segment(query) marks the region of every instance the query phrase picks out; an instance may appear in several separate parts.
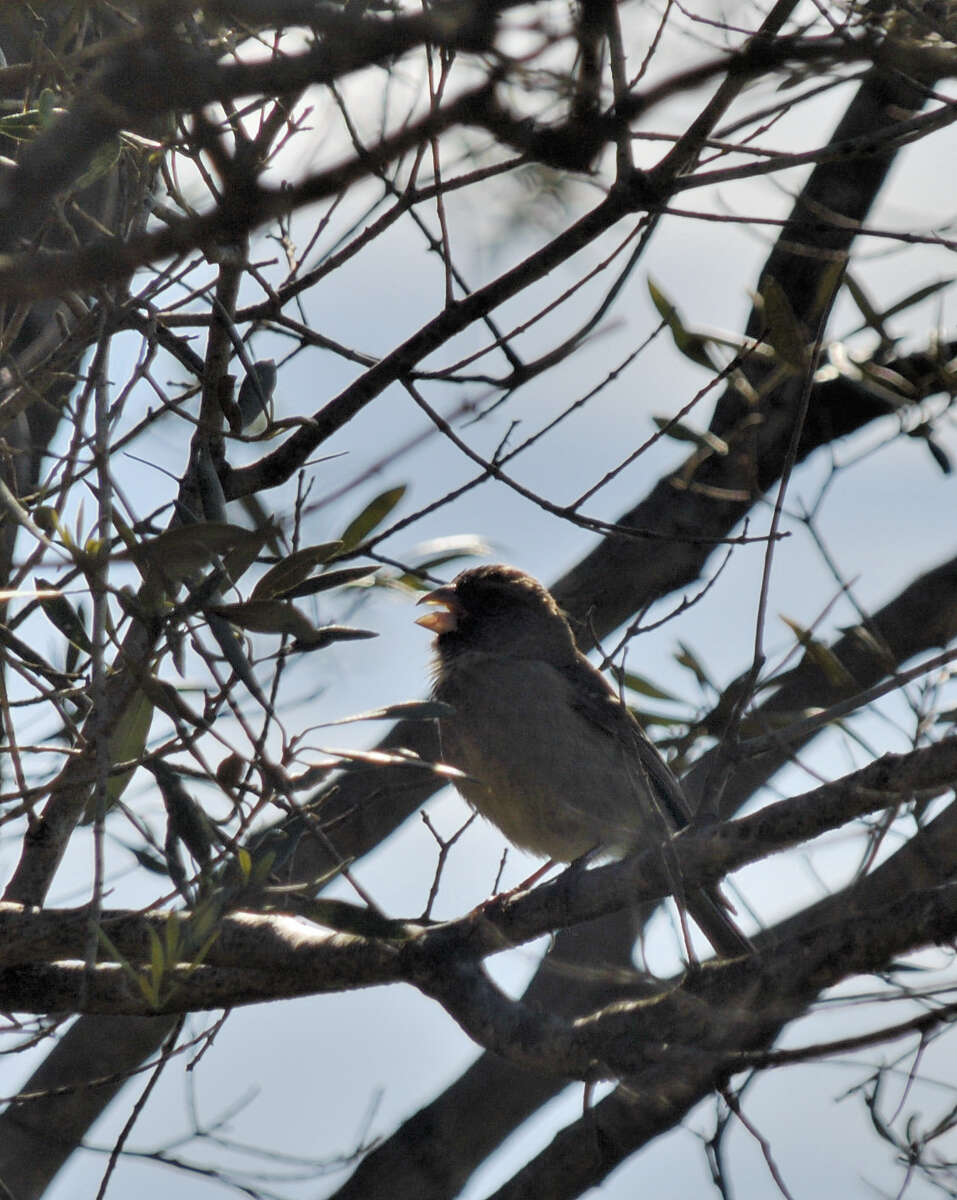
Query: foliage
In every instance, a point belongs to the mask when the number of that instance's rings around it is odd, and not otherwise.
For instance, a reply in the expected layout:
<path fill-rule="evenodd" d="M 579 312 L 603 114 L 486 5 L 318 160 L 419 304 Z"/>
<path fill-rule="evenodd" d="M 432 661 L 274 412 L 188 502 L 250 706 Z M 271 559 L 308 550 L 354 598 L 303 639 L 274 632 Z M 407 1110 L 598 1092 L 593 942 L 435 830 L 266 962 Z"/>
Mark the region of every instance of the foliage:
<path fill-rule="evenodd" d="M 403 981 L 433 1001 L 486 1052 L 474 1067 L 369 1153 L 347 1151 L 339 1197 L 454 1195 L 513 1130 L 572 1080 L 609 1087 L 497 1194 L 579 1196 L 711 1096 L 720 1116 L 705 1153 L 716 1187 L 731 1192 L 726 1130 L 755 1128 L 749 1098 L 769 1070 L 911 1040 L 910 1071 L 953 1021 L 951 945 L 956 929 L 952 643 L 957 627 L 957 567 L 951 558 L 909 576 L 888 548 L 882 607 L 864 599 L 826 543 L 824 505 L 873 454 L 920 448 L 940 527 L 949 528 L 954 342 L 934 323 L 951 281 L 914 255 L 955 249 L 948 228 L 882 216 L 891 166 L 925 144 L 944 147 L 957 111 L 946 90 L 957 60 L 947 5 L 745 8 L 722 24 L 711 12 L 598 3 L 321 4 L 311 0 L 16 2 L 0 13 L 0 254 L 1 424 L 0 810 L 7 839 L 0 992 L 11 1047 L 49 1056 L 0 1117 L 0 1181 L 19 1200 L 41 1195 L 123 1083 L 150 1062 L 150 1087 L 189 1041 L 184 1016 Z M 669 847 L 569 875 L 441 923 L 431 916 L 459 840 L 438 834 L 423 914 L 389 911 L 353 868 L 447 781 L 431 701 L 375 702 L 354 716 L 338 699 L 355 677 L 401 655 L 378 628 L 425 586 L 521 534 L 492 504 L 480 536 L 460 533 L 461 506 L 484 491 L 535 515 L 551 545 L 588 548 L 553 586 L 586 648 L 598 649 L 685 778 L 703 819 Z M 632 927 L 635 908 L 778 855 L 793 864 L 820 838 L 854 847 L 823 879 L 824 894 L 783 921 L 756 913 L 754 957 L 697 968 L 687 930 L 670 948 L 690 969 L 656 980 Z M 730 238 L 741 229 L 776 239 L 749 286 L 754 304 L 740 332 L 698 324 L 699 297 L 672 284 L 655 256 L 674 228 Z M 884 1063 L 858 1059 L 861 1096 L 874 1128 L 913 1177 L 954 1189 L 949 1114 L 921 1126 L 905 1101 L 888 1112 Z M 770 581 L 798 532 L 830 575 L 819 613 L 797 594 L 772 635 Z M 726 625 L 747 621 L 752 654 L 733 671 L 682 637 L 685 623 L 721 596 Z M 779 1036 L 845 987 L 874 1003 L 851 1037 L 824 1032 L 782 1051 Z M 485 972 L 485 959 L 546 935 L 554 940 L 524 998 L 516 1001 Z M 201 1168 L 168 1147 L 152 1156 L 260 1196 L 279 1194 L 236 1164 Z M 324 727 L 395 721 L 379 742 L 329 747 L 311 708 L 322 694 Z M 635 667 L 636 635 L 665 624 L 676 668 Z M 868 273 L 875 245 L 907 263 L 894 289 Z M 104 1193 L 141 1108 L 126 1101 L 131 1120 L 110 1147 Z M 85 880 L 79 909 L 58 902 L 64 878 Z M 636 499 L 634 464 L 659 482 Z M 745 555 L 756 575 L 725 586 Z M 630 423 L 612 422 L 612 397 L 630 407 Z M 192 1035 L 210 1045 L 219 1021 Z M 904 504 L 891 469 L 886 494 Z"/>

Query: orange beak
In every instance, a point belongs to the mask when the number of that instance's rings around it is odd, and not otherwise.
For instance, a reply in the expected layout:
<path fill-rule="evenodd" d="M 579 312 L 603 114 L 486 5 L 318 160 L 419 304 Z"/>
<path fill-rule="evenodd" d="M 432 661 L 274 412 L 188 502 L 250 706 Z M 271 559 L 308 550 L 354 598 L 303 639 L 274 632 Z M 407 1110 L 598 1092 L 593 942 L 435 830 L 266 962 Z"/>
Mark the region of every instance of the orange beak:
<path fill-rule="evenodd" d="M 421 605 L 426 604 L 436 606 L 445 610 L 430 612 L 417 619 L 415 623 L 439 635 L 456 630 L 458 623 L 458 619 L 463 610 L 454 588 L 450 586 L 437 588 L 421 597 L 417 604 Z"/>

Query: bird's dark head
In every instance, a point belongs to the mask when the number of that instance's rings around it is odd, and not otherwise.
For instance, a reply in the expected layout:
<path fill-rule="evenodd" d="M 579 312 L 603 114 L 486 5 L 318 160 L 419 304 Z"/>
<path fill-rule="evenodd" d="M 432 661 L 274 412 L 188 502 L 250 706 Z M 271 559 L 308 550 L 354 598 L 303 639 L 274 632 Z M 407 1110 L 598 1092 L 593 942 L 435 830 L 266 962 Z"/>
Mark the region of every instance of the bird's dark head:
<path fill-rule="evenodd" d="M 441 659 L 446 660 L 466 651 L 480 651 L 564 663 L 575 656 L 574 638 L 567 621 L 551 595 L 538 581 L 516 568 L 502 565 L 492 565 L 464 570 L 449 585 L 435 589 L 418 601 L 436 608 L 416 622 L 436 633 L 436 649 Z"/>

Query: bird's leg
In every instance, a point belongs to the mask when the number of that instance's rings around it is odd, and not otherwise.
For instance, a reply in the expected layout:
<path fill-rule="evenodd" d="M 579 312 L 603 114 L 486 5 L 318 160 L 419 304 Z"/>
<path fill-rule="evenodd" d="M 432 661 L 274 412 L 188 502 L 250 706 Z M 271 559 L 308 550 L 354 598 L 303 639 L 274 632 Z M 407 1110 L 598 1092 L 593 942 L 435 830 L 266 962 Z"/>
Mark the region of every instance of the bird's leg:
<path fill-rule="evenodd" d="M 505 894 L 510 895 L 527 889 L 531 887 L 553 868 L 557 863 L 555 859 L 549 859 L 541 866 L 534 871 L 525 879 Z"/>
<path fill-rule="evenodd" d="M 522 882 L 504 895 L 510 895 L 530 888 L 551 869 L 559 864 L 558 860 L 551 858 L 542 866 L 536 870 Z M 600 845 L 595 845 L 576 858 L 567 866 L 566 870 L 569 875 L 576 874 L 587 867 L 594 859 L 601 849 Z"/>
<path fill-rule="evenodd" d="M 538 868 L 524 880 L 503 892 L 496 892 L 477 905 L 473 912 L 478 913 L 488 912 L 492 907 L 497 906 L 507 901 L 515 895 L 528 889 L 556 865 L 556 860 L 550 859 Z"/>
<path fill-rule="evenodd" d="M 559 860 L 551 858 L 521 882 L 504 892 L 496 892 L 476 907 L 475 912 L 485 912 L 492 906 L 505 902 L 515 895 L 530 888 L 554 867 L 560 865 Z M 591 863 L 602 848 L 597 844 L 582 854 L 567 866 L 563 876 L 572 878 Z"/>

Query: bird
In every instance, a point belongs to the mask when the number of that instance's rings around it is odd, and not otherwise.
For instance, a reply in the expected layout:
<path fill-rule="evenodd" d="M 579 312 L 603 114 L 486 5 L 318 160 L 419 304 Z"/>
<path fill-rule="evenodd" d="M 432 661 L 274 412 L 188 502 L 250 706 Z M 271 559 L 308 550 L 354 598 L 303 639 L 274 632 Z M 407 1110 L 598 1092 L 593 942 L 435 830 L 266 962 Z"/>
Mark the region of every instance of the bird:
<path fill-rule="evenodd" d="M 418 601 L 434 609 L 415 622 L 435 634 L 432 696 L 450 709 L 439 720 L 442 760 L 462 772 L 453 782 L 462 796 L 516 847 L 556 862 L 588 861 L 592 856 L 620 857 L 649 842 L 660 844 L 690 823 L 694 811 L 681 784 L 605 676 L 579 651 L 571 626 L 550 592 L 537 580 L 515 567 L 497 564 L 465 569 L 449 584 L 432 589 Z M 729 904 L 715 887 L 694 887 L 680 897 L 720 956 L 735 957 L 753 952 L 754 946 L 728 915 Z"/>

